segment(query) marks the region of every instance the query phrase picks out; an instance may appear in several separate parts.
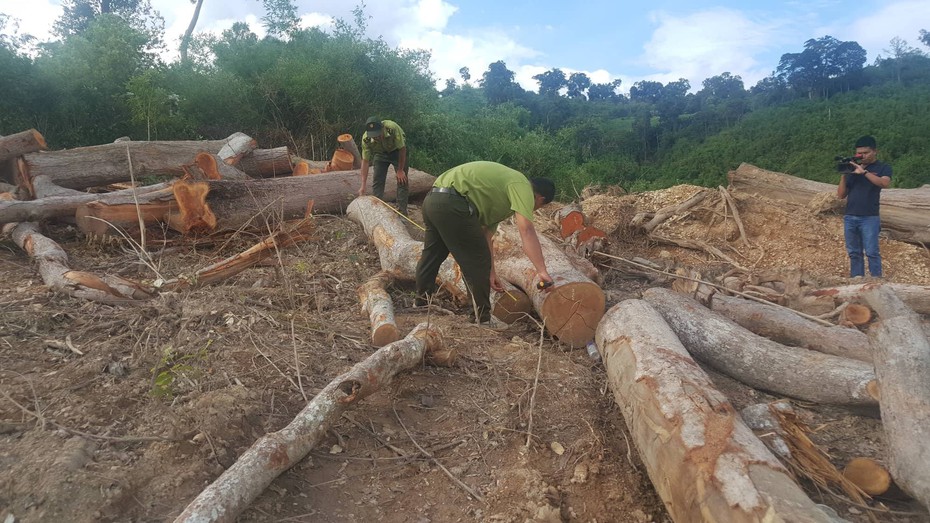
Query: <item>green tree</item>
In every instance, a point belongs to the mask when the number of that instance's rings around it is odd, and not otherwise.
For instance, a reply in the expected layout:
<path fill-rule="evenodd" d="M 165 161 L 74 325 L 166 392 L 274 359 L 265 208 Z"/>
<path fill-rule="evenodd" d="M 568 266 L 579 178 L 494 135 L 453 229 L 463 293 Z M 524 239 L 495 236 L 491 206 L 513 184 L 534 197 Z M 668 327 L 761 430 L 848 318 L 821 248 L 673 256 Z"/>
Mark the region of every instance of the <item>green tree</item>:
<path fill-rule="evenodd" d="M 592 101 L 618 101 L 620 97 L 617 92 L 622 82 L 619 78 L 610 82 L 604 83 L 593 83 L 588 89 L 588 99 Z"/>
<path fill-rule="evenodd" d="M 62 0 L 62 14 L 56 21 L 54 25 L 54 33 L 61 38 L 82 34 L 89 29 L 91 23 L 103 15 L 111 15 L 119 17 L 140 33 L 145 34 L 148 40 L 148 45 L 151 50 L 163 48 L 164 21 L 159 12 L 153 9 L 149 0 Z"/>
<path fill-rule="evenodd" d="M 645 80 L 634 83 L 630 90 L 630 99 L 633 101 L 655 104 L 661 99 L 663 92 L 663 86 L 660 82 Z"/>
<path fill-rule="evenodd" d="M 539 83 L 539 94 L 542 96 L 558 96 L 562 88 L 566 87 L 567 81 L 565 74 L 560 68 L 554 68 L 531 77 Z"/>
<path fill-rule="evenodd" d="M 490 64 L 487 71 L 482 76 L 481 85 L 484 90 L 485 95 L 490 103 L 496 105 L 517 99 L 525 91 L 514 81 L 515 73 L 507 68 L 503 61 L 497 61 Z"/>
<path fill-rule="evenodd" d="M 297 7 L 292 0 L 262 0 L 266 13 L 262 18 L 264 24 L 269 36 L 280 38 L 286 37 L 299 29 L 299 18 L 297 15 Z"/>
<path fill-rule="evenodd" d="M 587 99 L 586 92 L 592 83 L 590 79 L 584 72 L 577 72 L 570 75 L 567 82 L 567 96 L 571 99 Z"/>

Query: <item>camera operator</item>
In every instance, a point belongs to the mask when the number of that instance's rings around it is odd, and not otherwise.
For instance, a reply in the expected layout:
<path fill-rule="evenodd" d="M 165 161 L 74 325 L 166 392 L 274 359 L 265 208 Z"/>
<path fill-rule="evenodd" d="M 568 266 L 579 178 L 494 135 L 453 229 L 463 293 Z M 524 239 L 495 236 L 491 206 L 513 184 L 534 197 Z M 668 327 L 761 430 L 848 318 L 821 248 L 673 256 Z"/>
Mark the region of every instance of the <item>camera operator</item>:
<path fill-rule="evenodd" d="M 845 243 L 850 262 L 850 277 L 864 276 L 864 263 L 863 252 L 868 260 L 869 272 L 872 277 L 883 277 L 879 244 L 880 219 L 879 212 L 881 189 L 889 187 L 891 182 L 892 168 L 889 164 L 877 161 L 877 149 L 875 137 L 863 136 L 855 143 L 856 161 L 848 163 L 849 171 L 842 173 L 836 196 L 841 199 L 847 199 L 844 223 Z"/>

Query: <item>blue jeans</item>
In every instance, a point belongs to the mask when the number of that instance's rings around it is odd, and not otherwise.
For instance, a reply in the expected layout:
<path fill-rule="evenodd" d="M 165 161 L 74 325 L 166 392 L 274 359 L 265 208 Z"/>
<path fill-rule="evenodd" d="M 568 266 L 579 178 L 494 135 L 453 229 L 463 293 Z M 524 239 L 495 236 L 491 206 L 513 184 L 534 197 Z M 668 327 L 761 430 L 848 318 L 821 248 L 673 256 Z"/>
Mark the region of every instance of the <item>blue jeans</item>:
<path fill-rule="evenodd" d="M 882 277 L 882 267 L 879 246 L 880 216 L 861 216 L 845 215 L 844 220 L 844 230 L 846 247 L 850 262 L 850 277 L 864 276 L 864 263 L 863 252 L 868 260 L 869 272 L 872 277 Z"/>

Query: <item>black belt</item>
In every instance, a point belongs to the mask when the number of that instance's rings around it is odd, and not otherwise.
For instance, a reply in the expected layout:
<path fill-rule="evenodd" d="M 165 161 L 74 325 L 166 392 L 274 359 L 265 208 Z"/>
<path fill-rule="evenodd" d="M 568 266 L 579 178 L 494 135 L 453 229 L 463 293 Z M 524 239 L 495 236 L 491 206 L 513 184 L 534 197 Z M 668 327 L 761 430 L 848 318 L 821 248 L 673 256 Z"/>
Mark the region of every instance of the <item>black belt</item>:
<path fill-rule="evenodd" d="M 452 187 L 433 187 L 430 192 L 444 193 L 451 194 L 463 197 L 466 197 L 460 193 Z"/>
<path fill-rule="evenodd" d="M 477 214 L 477 210 L 475 206 L 470 202 L 466 196 L 460 193 L 452 187 L 433 187 L 430 192 L 436 193 L 440 193 L 451 194 L 463 198 L 466 202 L 468 206 L 470 215 L 474 216 Z"/>

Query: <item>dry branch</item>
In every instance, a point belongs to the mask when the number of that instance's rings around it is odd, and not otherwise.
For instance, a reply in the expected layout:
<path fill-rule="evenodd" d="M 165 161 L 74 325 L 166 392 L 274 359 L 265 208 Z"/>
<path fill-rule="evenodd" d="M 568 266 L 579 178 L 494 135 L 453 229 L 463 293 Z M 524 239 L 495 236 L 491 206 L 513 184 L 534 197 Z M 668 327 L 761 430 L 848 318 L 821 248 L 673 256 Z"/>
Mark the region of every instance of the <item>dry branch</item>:
<path fill-rule="evenodd" d="M 596 341 L 603 358 L 611 388 L 652 482 L 673 520 L 681 522 L 700 521 L 754 522 L 760 521 L 827 522 L 832 521 L 804 493 L 778 461 L 742 422 L 727 399 L 693 360 L 661 316 L 642 300 L 627 300 L 610 309 L 598 327 Z"/>
<path fill-rule="evenodd" d="M 895 283 L 866 283 L 860 284 L 818 289 L 808 292 L 808 295 L 816 297 L 829 297 L 836 301 L 859 303 L 863 302 L 865 293 L 880 286 L 891 289 L 897 296 L 901 300 L 916 313 L 923 314 L 930 314 L 930 286 Z"/>
<path fill-rule="evenodd" d="M 233 522 L 242 511 L 265 490 L 277 476 L 300 461 L 312 450 L 342 413 L 366 397 L 386 386 L 399 373 L 419 364 L 426 353 L 440 347 L 440 334 L 424 323 L 419 325 L 404 339 L 385 346 L 331 382 L 283 429 L 267 434 L 254 443 L 231 467 L 196 497 L 176 519 L 175 523 Z"/>
<path fill-rule="evenodd" d="M 11 233 L 15 243 L 37 262 L 39 272 L 46 286 L 54 290 L 76 297 L 109 304 L 124 304 L 137 299 L 144 299 L 153 297 L 148 291 L 134 282 L 113 276 L 99 277 L 93 274 L 69 269 L 67 253 L 55 242 L 40 233 L 37 223 L 26 222 L 17 224 Z"/>

